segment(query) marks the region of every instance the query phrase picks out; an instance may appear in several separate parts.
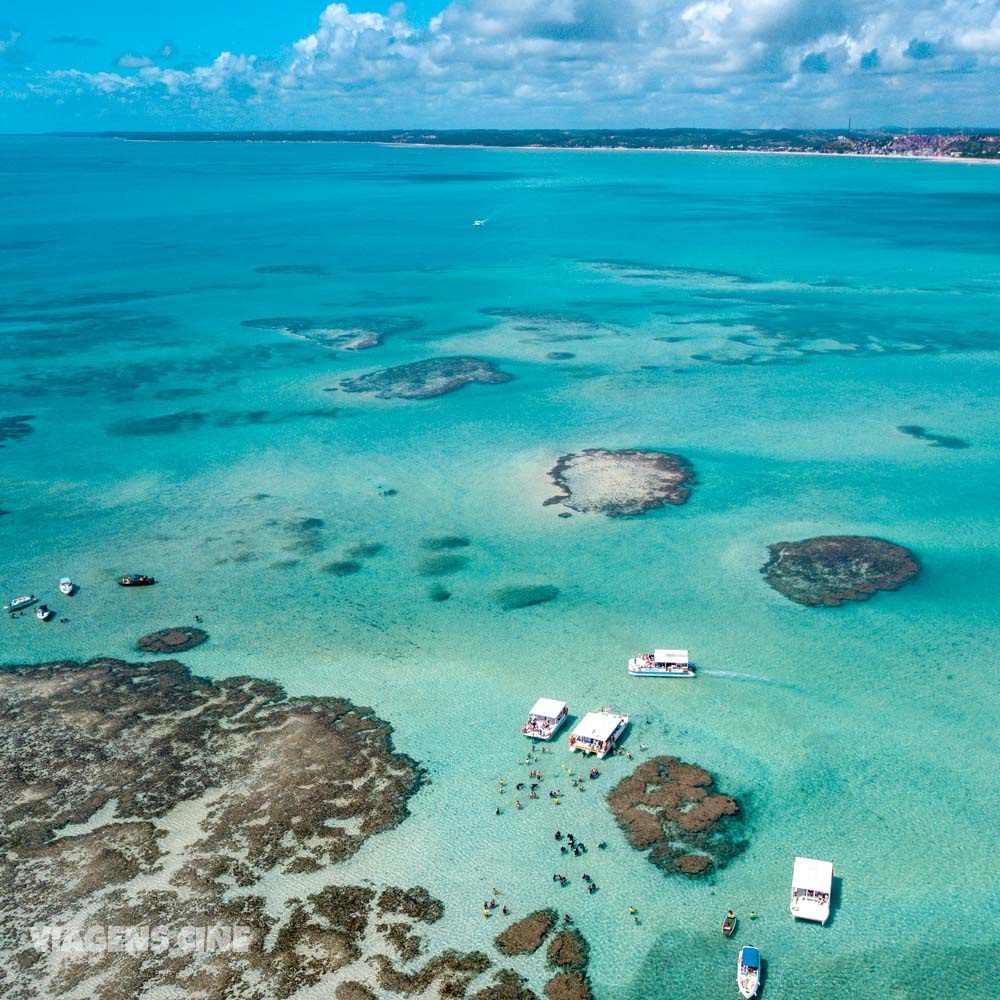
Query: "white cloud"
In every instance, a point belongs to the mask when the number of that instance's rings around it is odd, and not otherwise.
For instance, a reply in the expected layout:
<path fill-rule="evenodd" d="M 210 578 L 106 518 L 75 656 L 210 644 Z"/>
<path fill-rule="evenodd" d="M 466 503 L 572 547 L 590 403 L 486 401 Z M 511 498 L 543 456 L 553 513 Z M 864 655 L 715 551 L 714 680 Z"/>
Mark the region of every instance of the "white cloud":
<path fill-rule="evenodd" d="M 316 31 L 287 45 L 284 58 L 275 61 L 224 52 L 208 65 L 178 70 L 127 52 L 118 62 L 120 74 L 55 73 L 52 79 L 135 102 L 168 95 L 183 114 L 185 95 L 217 100 L 222 108 L 256 107 L 244 121 L 267 127 L 293 122 L 323 127 L 355 127 L 416 124 L 489 125 L 668 123 L 745 124 L 782 114 L 800 120 L 815 108 L 828 117 L 842 108 L 877 107 L 895 109 L 907 101 L 930 118 L 949 117 L 961 100 L 989 109 L 1000 84 L 1000 0 L 737 0 L 453 0 L 423 28 L 410 20 L 402 3 L 385 13 L 350 10 L 344 3 L 332 3 L 321 12 Z M 941 95 L 937 110 L 924 94 L 916 101 L 919 86 Z"/>
<path fill-rule="evenodd" d="M 115 65 L 125 69 L 135 69 L 151 66 L 155 63 L 149 56 L 139 55 L 130 52 L 126 52 L 119 56 L 115 61 Z"/>

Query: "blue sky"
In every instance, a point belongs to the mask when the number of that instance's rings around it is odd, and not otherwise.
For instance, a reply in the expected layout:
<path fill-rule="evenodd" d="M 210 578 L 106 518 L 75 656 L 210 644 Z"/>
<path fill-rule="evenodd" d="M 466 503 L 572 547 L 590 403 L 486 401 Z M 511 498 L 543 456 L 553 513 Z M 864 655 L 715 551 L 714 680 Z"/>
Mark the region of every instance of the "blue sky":
<path fill-rule="evenodd" d="M 105 0 L 92 4 L 8 2 L 0 13 L 0 132 L 96 129 L 672 126 L 826 126 L 899 124 L 998 125 L 1000 115 L 1000 0 L 451 0 L 391 4 L 362 0 L 354 6 L 297 0 L 252 7 L 222 0 L 175 0 L 171 4 Z"/>

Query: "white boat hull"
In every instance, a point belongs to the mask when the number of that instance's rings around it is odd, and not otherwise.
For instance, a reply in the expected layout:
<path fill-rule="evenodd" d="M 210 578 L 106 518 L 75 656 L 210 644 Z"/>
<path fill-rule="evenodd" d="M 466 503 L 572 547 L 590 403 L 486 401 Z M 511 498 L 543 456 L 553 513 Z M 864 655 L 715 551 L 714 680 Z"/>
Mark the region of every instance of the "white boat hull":
<path fill-rule="evenodd" d="M 638 669 L 629 667 L 628 672 L 630 676 L 641 677 L 680 677 L 682 678 L 695 676 L 695 670 L 677 671 L 673 671 L 653 669 Z"/>

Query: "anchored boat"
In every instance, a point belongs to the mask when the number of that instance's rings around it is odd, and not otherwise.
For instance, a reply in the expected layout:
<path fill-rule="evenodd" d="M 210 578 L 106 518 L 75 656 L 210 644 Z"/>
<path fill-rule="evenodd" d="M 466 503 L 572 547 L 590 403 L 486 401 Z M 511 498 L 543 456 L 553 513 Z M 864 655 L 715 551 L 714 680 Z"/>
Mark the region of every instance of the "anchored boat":
<path fill-rule="evenodd" d="M 119 581 L 120 586 L 126 587 L 133 586 L 150 586 L 156 583 L 155 578 L 141 574 L 131 574 L 133 575 L 123 576 Z"/>
<path fill-rule="evenodd" d="M 737 918 L 733 911 L 730 910 L 727 914 L 722 925 L 722 932 L 723 936 L 728 938 L 732 936 L 735 930 L 737 922 Z"/>
<path fill-rule="evenodd" d="M 69 577 L 62 577 L 59 582 L 59 589 L 62 594 L 66 596 L 71 596 L 75 591 L 75 585 Z"/>
<path fill-rule="evenodd" d="M 12 613 L 23 609 L 33 604 L 38 599 L 33 595 L 28 595 L 16 598 L 7 603 L 3 608 L 4 612 Z"/>
<path fill-rule="evenodd" d="M 755 947 L 745 946 L 740 949 L 737 966 L 737 984 L 741 996 L 748 999 L 756 996 L 759 988 L 760 980 L 760 968 L 761 962 L 759 950 Z"/>
<path fill-rule="evenodd" d="M 36 618 L 43 622 L 48 621 L 53 615 L 53 611 L 46 605 L 40 605 L 35 611 Z"/>
<path fill-rule="evenodd" d="M 631 676 L 654 677 L 695 677 L 695 668 L 690 664 L 688 650 L 672 650 L 658 649 L 651 653 L 645 653 L 629 659 L 628 664 L 628 672 Z"/>
<path fill-rule="evenodd" d="M 533 739 L 547 741 L 552 738 L 568 717 L 568 710 L 566 702 L 540 697 L 532 708 L 525 725 L 520 729 L 523 734 Z"/>
<path fill-rule="evenodd" d="M 790 907 L 793 917 L 821 923 L 825 923 L 829 916 L 833 874 L 833 863 L 809 858 L 796 857 L 794 863 Z"/>
<path fill-rule="evenodd" d="M 571 750 L 577 750 L 603 758 L 613 751 L 628 725 L 630 716 L 616 714 L 611 709 L 603 708 L 596 712 L 588 713 L 569 736 L 569 743 Z"/>

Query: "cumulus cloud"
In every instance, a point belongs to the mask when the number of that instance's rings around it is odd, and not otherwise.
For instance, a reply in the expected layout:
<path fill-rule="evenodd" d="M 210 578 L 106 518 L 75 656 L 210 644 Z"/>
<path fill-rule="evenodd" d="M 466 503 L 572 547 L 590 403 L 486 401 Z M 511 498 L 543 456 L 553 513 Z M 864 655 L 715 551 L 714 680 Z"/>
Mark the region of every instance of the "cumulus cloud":
<path fill-rule="evenodd" d="M 61 70 L 49 77 L 50 87 L 90 88 L 121 101 L 182 110 L 212 102 L 220 113 L 242 113 L 240 124 L 355 127 L 433 123 L 467 125 L 614 124 L 618 122 L 746 124 L 782 114 L 786 120 L 865 105 L 898 108 L 910 100 L 918 113 L 949 116 L 961 100 L 992 109 L 992 96 L 1000 87 L 1000 0 L 738 0 L 453 0 L 424 26 L 412 21 L 401 3 L 380 14 L 333 2 L 321 12 L 314 32 L 283 45 L 280 57 L 224 52 L 203 66 L 166 66 L 177 49 L 165 42 L 154 59 L 125 52 L 110 75 Z M 940 110 L 928 99 L 940 91 Z"/>
<path fill-rule="evenodd" d="M 137 69 L 154 65 L 153 59 L 144 55 L 139 55 L 129 52 L 125 52 L 118 57 L 115 61 L 115 65 L 125 69 Z"/>

